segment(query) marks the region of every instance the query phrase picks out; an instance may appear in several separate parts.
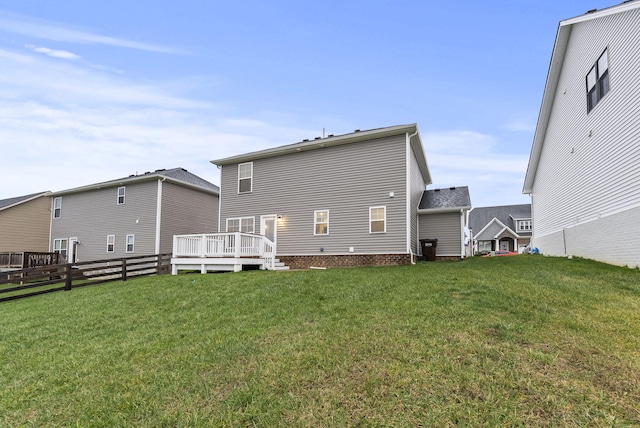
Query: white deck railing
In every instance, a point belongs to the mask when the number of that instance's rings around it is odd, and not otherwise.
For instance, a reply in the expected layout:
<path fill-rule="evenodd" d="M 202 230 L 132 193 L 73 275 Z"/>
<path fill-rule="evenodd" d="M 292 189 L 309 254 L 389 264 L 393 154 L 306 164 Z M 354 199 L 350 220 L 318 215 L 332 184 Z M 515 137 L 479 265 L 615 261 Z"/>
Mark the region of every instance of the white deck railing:
<path fill-rule="evenodd" d="M 173 257 L 192 257 L 209 258 L 232 257 L 238 258 L 243 257 L 257 257 L 265 259 L 265 268 L 270 269 L 274 268 L 276 248 L 275 244 L 264 236 L 250 234 L 238 232 L 232 232 L 230 233 L 194 234 L 190 235 L 175 235 L 173 239 Z"/>

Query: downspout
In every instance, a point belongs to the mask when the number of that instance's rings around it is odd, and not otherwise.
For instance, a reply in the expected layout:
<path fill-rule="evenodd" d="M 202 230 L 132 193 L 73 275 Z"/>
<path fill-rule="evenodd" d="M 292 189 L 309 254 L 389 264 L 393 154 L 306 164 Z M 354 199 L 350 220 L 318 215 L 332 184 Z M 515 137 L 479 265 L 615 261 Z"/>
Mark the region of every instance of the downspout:
<path fill-rule="evenodd" d="M 461 259 L 464 259 L 466 255 L 465 246 L 465 238 L 464 240 L 465 235 L 464 231 L 465 223 L 464 213 L 464 209 L 460 209 L 461 227 Z"/>
<path fill-rule="evenodd" d="M 49 238 L 48 249 L 49 247 L 49 252 L 53 252 L 52 232 L 53 222 L 53 214 L 54 210 L 53 206 L 53 202 L 55 198 L 51 197 L 50 214 L 50 223 Z"/>
<path fill-rule="evenodd" d="M 411 159 L 410 155 L 411 145 L 411 138 L 415 137 L 418 133 L 417 127 L 416 132 L 412 134 L 407 133 L 406 148 L 406 173 L 405 182 L 406 190 L 405 194 L 406 200 L 406 225 L 407 247 L 408 252 L 411 256 L 411 263 L 415 264 L 413 257 L 412 242 L 411 225 L 413 221 L 411 218 L 411 178 L 410 173 Z M 419 232 L 416 228 L 416 244 Z M 416 222 L 418 215 L 416 209 Z"/>
<path fill-rule="evenodd" d="M 156 225 L 155 248 L 155 254 L 160 254 L 161 222 L 162 195 L 162 184 L 166 179 L 166 177 L 162 177 L 162 178 L 158 180 L 157 204 L 156 213 Z"/>

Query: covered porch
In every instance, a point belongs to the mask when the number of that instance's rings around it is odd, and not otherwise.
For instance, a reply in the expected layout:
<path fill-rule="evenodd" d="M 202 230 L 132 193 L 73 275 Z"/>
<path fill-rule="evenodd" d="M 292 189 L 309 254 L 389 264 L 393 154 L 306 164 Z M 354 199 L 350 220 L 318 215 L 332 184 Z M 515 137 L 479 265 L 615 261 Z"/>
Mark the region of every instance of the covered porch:
<path fill-rule="evenodd" d="M 208 272 L 231 271 L 237 272 L 246 269 L 277 270 L 283 266 L 275 259 L 276 248 L 275 243 L 264 236 L 238 232 L 225 233 L 178 235 L 173 236 L 173 250 L 171 262 L 173 276 L 181 270 L 199 270 L 203 274 Z"/>

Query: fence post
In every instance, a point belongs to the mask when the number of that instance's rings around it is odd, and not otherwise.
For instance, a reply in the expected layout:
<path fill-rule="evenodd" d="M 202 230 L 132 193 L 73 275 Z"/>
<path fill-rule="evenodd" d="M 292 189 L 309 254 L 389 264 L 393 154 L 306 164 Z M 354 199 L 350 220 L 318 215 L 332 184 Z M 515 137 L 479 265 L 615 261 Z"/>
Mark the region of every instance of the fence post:
<path fill-rule="evenodd" d="M 122 281 L 126 281 L 127 279 L 127 263 L 126 258 L 122 258 L 121 261 L 121 267 Z"/>
<path fill-rule="evenodd" d="M 70 291 L 72 288 L 72 265 L 70 264 L 66 264 L 65 267 L 66 276 L 65 283 L 65 291 Z"/>

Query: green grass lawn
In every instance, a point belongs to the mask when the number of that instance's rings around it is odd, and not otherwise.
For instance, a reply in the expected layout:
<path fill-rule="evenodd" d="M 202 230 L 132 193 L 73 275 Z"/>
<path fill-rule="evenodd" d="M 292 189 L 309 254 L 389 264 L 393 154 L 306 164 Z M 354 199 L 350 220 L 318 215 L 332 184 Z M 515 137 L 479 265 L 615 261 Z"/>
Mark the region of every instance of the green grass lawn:
<path fill-rule="evenodd" d="M 147 277 L 51 294 L 1 304 L 0 351 L 0 426 L 262 426 L 640 426 L 640 271 L 610 266 L 586 260 L 521 256 L 486 259 L 477 257 L 460 262 L 422 262 L 414 266 L 299 271 Z"/>

